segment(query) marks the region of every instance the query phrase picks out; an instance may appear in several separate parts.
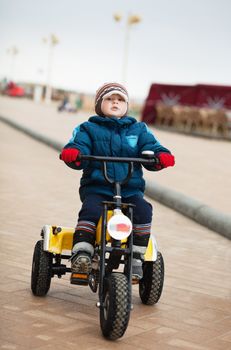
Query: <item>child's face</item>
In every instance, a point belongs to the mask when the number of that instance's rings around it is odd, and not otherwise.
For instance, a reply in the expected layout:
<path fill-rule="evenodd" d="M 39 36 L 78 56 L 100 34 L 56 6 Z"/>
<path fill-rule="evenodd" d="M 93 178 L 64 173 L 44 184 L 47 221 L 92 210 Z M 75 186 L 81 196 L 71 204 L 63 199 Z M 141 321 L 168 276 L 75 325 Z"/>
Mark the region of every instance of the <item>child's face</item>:
<path fill-rule="evenodd" d="M 101 108 L 102 111 L 105 116 L 112 117 L 120 118 L 120 117 L 124 116 L 127 110 L 127 104 L 124 99 L 120 95 L 116 94 L 113 94 L 109 97 L 107 97 L 102 101 Z"/>

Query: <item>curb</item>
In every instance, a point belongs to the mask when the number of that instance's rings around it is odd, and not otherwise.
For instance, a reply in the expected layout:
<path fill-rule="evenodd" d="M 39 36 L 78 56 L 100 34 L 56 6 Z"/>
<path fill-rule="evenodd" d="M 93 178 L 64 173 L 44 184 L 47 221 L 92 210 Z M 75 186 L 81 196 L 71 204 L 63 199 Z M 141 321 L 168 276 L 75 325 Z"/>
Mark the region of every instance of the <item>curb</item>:
<path fill-rule="evenodd" d="M 225 214 L 219 211 L 214 209 L 203 203 L 191 197 L 185 195 L 181 193 L 162 186 L 163 185 L 151 183 L 149 180 L 146 185 L 146 189 L 145 194 L 151 198 L 188 217 L 192 219 L 202 225 L 220 234 L 229 239 L 231 239 L 231 215 Z"/>
<path fill-rule="evenodd" d="M 219 211 L 214 209 L 203 203 L 191 197 L 185 195 L 179 192 L 175 191 L 156 183 L 152 182 L 146 180 L 146 186 L 145 195 L 186 216 L 190 218 L 213 231 L 214 231 L 231 240 L 231 215 L 225 214 Z M 0 121 L 1 121 L 35 139 L 40 142 L 49 146 L 56 150 L 61 151 L 63 144 L 55 141 L 34 131 L 4 117 L 0 116 Z"/>
<path fill-rule="evenodd" d="M 16 122 L 1 116 L 0 117 L 0 121 L 5 123 L 14 128 L 28 135 L 34 139 L 55 149 L 59 151 L 63 148 L 63 144 L 40 134 L 28 128 L 23 126 L 20 124 Z"/>

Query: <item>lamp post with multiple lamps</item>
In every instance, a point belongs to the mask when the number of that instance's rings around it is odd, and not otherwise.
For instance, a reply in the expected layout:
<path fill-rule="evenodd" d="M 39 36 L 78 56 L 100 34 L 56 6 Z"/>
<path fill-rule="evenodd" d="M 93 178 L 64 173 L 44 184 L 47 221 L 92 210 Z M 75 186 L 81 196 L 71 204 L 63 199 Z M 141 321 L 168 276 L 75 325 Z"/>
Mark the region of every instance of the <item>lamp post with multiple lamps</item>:
<path fill-rule="evenodd" d="M 14 78 L 15 68 L 15 61 L 16 57 L 19 53 L 19 51 L 17 47 L 15 46 L 13 46 L 11 47 L 6 50 L 7 54 L 9 54 L 11 56 L 11 60 L 10 73 L 9 71 L 10 78 L 13 82 Z"/>
<path fill-rule="evenodd" d="M 48 44 L 48 53 L 47 72 L 46 90 L 45 97 L 45 101 L 48 105 L 50 103 L 52 94 L 52 88 L 51 84 L 52 74 L 52 66 L 53 62 L 54 48 L 59 42 L 58 38 L 53 34 L 52 34 L 47 38 L 43 38 L 43 42 L 46 44 Z"/>
<path fill-rule="evenodd" d="M 122 71 L 122 79 L 123 83 L 126 83 L 127 75 L 127 74 L 128 54 L 129 50 L 130 32 L 131 26 L 140 22 L 141 21 L 141 17 L 138 15 L 134 15 L 128 14 L 126 21 L 125 33 L 124 50 L 123 58 Z M 120 22 L 122 20 L 122 16 L 119 14 L 114 14 L 114 19 L 116 22 Z"/>

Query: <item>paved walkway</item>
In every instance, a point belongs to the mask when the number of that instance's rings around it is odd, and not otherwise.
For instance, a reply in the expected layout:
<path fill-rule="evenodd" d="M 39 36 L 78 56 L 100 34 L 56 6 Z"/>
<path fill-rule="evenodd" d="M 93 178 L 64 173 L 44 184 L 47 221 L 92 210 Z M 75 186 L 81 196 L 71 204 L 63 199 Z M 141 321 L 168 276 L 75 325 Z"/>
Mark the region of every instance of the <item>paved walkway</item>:
<path fill-rule="evenodd" d="M 97 295 L 93 294 L 88 287 L 73 286 L 69 284 L 69 275 L 60 280 L 53 278 L 51 289 L 46 298 L 33 297 L 30 291 L 30 278 L 31 262 L 34 244 L 39 239 L 40 229 L 45 224 L 56 224 L 74 226 L 76 213 L 80 206 L 77 193 L 80 174 L 69 169 L 59 161 L 57 152 L 42 144 L 1 123 L 0 130 L 0 138 L 1 142 L 0 153 L 1 168 L 0 175 L 0 196 L 1 200 L 0 227 L 1 280 L 0 285 L 0 349 L 35 350 L 66 350 L 78 348 L 89 350 L 120 349 L 127 350 L 137 349 L 177 350 L 228 350 L 231 346 L 231 264 L 230 241 L 159 204 L 152 202 L 155 209 L 155 218 L 152 229 L 155 233 L 166 263 L 166 277 L 163 295 L 158 304 L 152 307 L 145 306 L 140 303 L 137 285 L 133 289 L 133 299 L 134 307 L 126 334 L 121 340 L 113 343 L 104 340 L 100 334 L 98 310 L 95 306 Z M 74 118 L 74 116 L 64 115 L 59 118 Z"/>
<path fill-rule="evenodd" d="M 230 214 L 231 182 L 231 164 L 230 160 L 231 148 L 231 142 L 227 141 L 212 140 L 208 139 L 177 134 L 158 130 L 153 131 L 162 144 L 172 150 L 176 157 L 176 166 L 157 173 L 146 172 L 146 178 L 154 181 L 197 199 L 219 211 Z M 66 113 L 58 113 L 55 105 L 48 106 L 43 104 L 37 104 L 32 101 L 24 99 L 14 99 L 7 97 L 0 96 L 0 115 L 15 121 L 64 144 L 68 141 L 72 133 L 74 127 L 88 118 L 89 114 L 83 113 L 76 114 Z"/>

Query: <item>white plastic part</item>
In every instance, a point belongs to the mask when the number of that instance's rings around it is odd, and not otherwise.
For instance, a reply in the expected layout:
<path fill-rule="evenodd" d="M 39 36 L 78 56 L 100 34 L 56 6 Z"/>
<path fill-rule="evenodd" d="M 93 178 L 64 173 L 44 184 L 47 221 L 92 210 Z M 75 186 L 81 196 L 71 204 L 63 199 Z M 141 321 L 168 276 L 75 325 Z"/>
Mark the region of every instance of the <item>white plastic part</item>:
<path fill-rule="evenodd" d="M 116 209 L 114 210 L 114 214 L 109 220 L 107 226 L 108 231 L 111 237 L 117 240 L 121 240 L 125 239 L 131 234 L 132 230 L 132 223 L 130 219 L 122 213 L 120 209 Z"/>
<path fill-rule="evenodd" d="M 157 242 L 154 235 L 152 234 L 151 233 L 150 238 L 152 245 L 152 261 L 156 261 L 157 260 L 157 256 L 158 250 Z"/>
<path fill-rule="evenodd" d="M 154 156 L 154 152 L 150 150 L 144 150 L 146 151 L 142 151 L 142 156 L 150 157 Z"/>
<path fill-rule="evenodd" d="M 52 226 L 48 225 L 44 225 L 42 229 L 43 233 L 43 239 L 44 239 L 43 243 L 43 247 L 44 251 L 49 251 L 50 236 L 50 232 L 52 232 Z"/>

